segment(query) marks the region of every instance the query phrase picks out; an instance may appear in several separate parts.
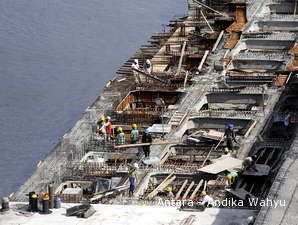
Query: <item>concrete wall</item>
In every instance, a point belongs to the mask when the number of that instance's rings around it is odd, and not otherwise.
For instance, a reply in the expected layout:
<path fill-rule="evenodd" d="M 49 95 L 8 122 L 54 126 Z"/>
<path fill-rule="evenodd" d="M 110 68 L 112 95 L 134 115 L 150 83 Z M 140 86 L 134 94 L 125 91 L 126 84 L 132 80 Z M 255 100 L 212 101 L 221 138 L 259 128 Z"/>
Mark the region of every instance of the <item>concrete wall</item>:
<path fill-rule="evenodd" d="M 286 40 L 275 40 L 257 39 L 249 39 L 244 41 L 248 49 L 253 49 L 272 50 L 287 50 L 291 48 L 291 47 L 294 43 L 294 41 Z"/>
<path fill-rule="evenodd" d="M 217 103 L 236 104 L 245 104 L 260 105 L 262 102 L 262 95 L 260 94 L 242 94 L 224 93 L 211 93 L 213 94 L 208 94 L 207 97 L 208 103 Z"/>
<path fill-rule="evenodd" d="M 260 21 L 259 20 L 258 25 L 261 29 L 262 30 L 283 31 L 298 31 L 298 21 L 285 21 L 279 20 L 281 21 L 272 20 L 270 21 Z"/>
<path fill-rule="evenodd" d="M 217 129 L 220 129 L 224 130 L 228 124 L 232 123 L 233 124 L 234 124 L 237 129 L 239 129 L 241 134 L 244 134 L 246 130 L 251 126 L 249 125 L 253 122 L 251 120 L 239 119 L 234 119 L 216 118 L 192 118 L 188 123 L 188 129 L 197 128 Z"/>
<path fill-rule="evenodd" d="M 232 63 L 233 63 L 234 68 L 242 70 L 249 69 L 270 70 L 278 70 L 282 68 L 283 62 L 281 61 L 266 60 L 254 59 L 234 59 Z"/>

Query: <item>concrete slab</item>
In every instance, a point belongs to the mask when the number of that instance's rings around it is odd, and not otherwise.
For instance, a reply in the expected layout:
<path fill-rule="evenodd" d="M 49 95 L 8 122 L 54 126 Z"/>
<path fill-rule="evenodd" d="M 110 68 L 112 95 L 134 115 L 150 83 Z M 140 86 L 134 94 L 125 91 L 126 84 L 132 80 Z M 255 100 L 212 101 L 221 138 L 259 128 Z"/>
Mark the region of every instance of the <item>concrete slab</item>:
<path fill-rule="evenodd" d="M 14 209 L 5 214 L 0 217 L 0 225 L 60 225 L 60 224 L 67 225 L 99 225 L 103 224 L 114 225 L 136 225 L 141 223 L 143 225 L 167 225 L 165 224 L 179 225 L 184 220 L 193 214 L 195 217 L 195 221 L 192 225 L 206 225 L 239 224 L 245 224 L 246 217 L 255 215 L 257 211 L 251 210 L 242 210 L 238 209 L 236 210 L 213 208 L 209 208 L 202 212 L 186 212 L 178 211 L 176 207 L 147 206 L 133 205 L 93 205 L 96 211 L 94 215 L 87 219 L 66 216 L 66 209 L 75 205 L 73 204 L 63 204 L 61 209 L 53 209 L 53 214 L 45 215 L 28 213 L 27 215 L 19 213 Z"/>
<path fill-rule="evenodd" d="M 279 199 L 281 204 L 280 203 L 278 207 L 266 206 L 262 208 L 256 222 L 256 225 L 293 225 L 297 224 L 298 218 L 297 210 L 298 206 L 298 182 L 297 178 L 298 164 L 298 158 L 297 160 L 298 152 L 298 134 L 293 143 L 291 148 L 291 152 L 289 156 L 283 164 L 277 177 L 272 187 L 268 196 L 269 199 L 278 201 Z"/>

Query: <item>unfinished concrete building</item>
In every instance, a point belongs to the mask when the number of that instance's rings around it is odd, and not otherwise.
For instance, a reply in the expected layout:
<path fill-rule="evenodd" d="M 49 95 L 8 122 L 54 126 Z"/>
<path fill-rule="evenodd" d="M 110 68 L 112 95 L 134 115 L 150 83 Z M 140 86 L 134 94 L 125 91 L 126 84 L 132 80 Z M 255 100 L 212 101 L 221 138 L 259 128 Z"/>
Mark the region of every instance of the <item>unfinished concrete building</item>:
<path fill-rule="evenodd" d="M 297 216 L 294 212 L 297 202 L 297 182 L 295 176 L 297 149 L 297 113 L 298 109 L 297 76 L 297 35 L 298 29 L 297 2 L 288 0 L 227 0 L 223 1 L 211 0 L 204 1 L 188 0 L 188 14 L 179 19 L 169 22 L 168 31 L 157 33 L 119 69 L 104 89 L 100 97 L 88 108 L 72 130 L 65 134 L 59 145 L 41 162 L 33 175 L 12 198 L 16 201 L 23 201 L 27 199 L 26 194 L 33 190 L 37 192 L 47 191 L 47 184 L 54 184 L 57 194 L 66 202 L 83 202 L 113 204 L 157 204 L 158 199 L 171 200 L 188 200 L 199 201 L 201 192 L 206 191 L 217 200 L 231 199 L 244 200 L 244 206 L 222 206 L 215 219 L 205 224 L 242 224 L 235 219 L 237 215 L 252 216 L 256 218 L 255 224 L 297 224 Z M 94 128 L 97 118 L 102 115 L 111 115 L 115 127 L 122 126 L 128 139 L 131 128 L 130 123 L 137 123 L 141 132 L 149 126 L 156 141 L 165 134 L 162 140 L 173 143 L 164 145 L 152 145 L 150 160 L 144 158 L 141 150 L 137 147 L 116 148 L 113 142 L 98 141 L 94 134 Z M 233 189 L 226 187 L 226 175 L 228 171 L 241 169 L 244 157 L 256 155 L 256 162 L 260 171 L 244 171 Z M 133 79 L 131 65 L 134 59 L 138 59 L 141 66 L 146 58 L 151 60 L 153 67 L 151 75 L 140 70 L 145 82 L 137 86 Z M 229 157 L 223 157 L 224 141 L 224 132 L 227 124 L 234 124 L 237 135 L 237 145 Z M 137 189 L 133 198 L 128 196 L 128 165 L 138 161 L 140 166 Z M 285 198 L 288 202 L 286 207 L 276 208 L 268 206 L 250 206 L 246 199 L 267 199 Z M 165 104 L 162 108 L 153 101 L 157 98 L 164 98 Z M 171 185 L 172 195 L 165 194 L 163 189 Z M 231 215 L 229 219 L 222 219 L 227 212 Z M 201 224 L 195 222 L 186 224 Z"/>

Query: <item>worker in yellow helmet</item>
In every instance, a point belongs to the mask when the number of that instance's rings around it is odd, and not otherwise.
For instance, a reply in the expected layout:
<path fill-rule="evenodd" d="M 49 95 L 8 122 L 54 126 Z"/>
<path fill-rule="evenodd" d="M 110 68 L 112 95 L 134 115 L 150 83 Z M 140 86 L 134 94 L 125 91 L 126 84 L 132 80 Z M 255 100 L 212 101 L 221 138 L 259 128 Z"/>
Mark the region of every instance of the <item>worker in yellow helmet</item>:
<path fill-rule="evenodd" d="M 203 207 L 212 207 L 213 205 L 214 199 L 205 192 L 207 191 L 202 191 L 201 194 L 202 199 L 203 197 L 201 204 Z"/>
<path fill-rule="evenodd" d="M 125 135 L 123 131 L 122 127 L 118 127 L 117 130 L 118 134 L 117 135 L 117 144 L 120 145 L 124 145 L 126 140 L 125 137 Z"/>
<path fill-rule="evenodd" d="M 136 188 L 137 183 L 138 171 L 139 167 L 138 163 L 135 162 L 133 165 L 128 164 L 128 173 L 130 186 L 129 187 L 129 197 L 132 197 Z"/>
<path fill-rule="evenodd" d="M 238 176 L 238 173 L 235 171 L 233 171 L 229 173 L 226 177 L 228 185 L 232 187 L 230 188 L 234 188 L 236 184 Z"/>
<path fill-rule="evenodd" d="M 131 144 L 136 144 L 139 140 L 139 132 L 137 128 L 137 125 L 136 124 L 132 124 L 132 128 L 130 136 L 131 140 Z"/>
<path fill-rule="evenodd" d="M 170 198 L 174 198 L 173 189 L 171 186 L 166 186 L 168 187 L 164 188 L 164 191 L 167 197 Z"/>
<path fill-rule="evenodd" d="M 224 154 L 221 156 L 224 157 L 222 158 L 231 157 L 231 155 L 230 151 L 228 147 L 225 147 L 224 150 Z"/>

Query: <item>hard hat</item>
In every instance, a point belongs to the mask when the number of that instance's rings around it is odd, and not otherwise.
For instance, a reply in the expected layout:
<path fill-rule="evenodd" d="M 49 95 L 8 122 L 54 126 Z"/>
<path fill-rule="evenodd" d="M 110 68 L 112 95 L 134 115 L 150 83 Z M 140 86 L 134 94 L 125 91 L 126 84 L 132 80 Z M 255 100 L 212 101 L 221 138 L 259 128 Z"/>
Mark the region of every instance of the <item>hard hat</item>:
<path fill-rule="evenodd" d="M 138 61 L 138 59 L 134 59 L 134 63 L 136 64 L 140 63 Z"/>
<path fill-rule="evenodd" d="M 111 117 L 109 116 L 106 117 L 107 120 L 111 120 Z"/>
<path fill-rule="evenodd" d="M 32 197 L 33 198 L 37 198 L 37 195 L 36 194 L 32 194 L 31 198 Z"/>
<path fill-rule="evenodd" d="M 227 180 L 231 181 L 232 180 L 232 176 L 231 175 L 227 175 Z"/>
<path fill-rule="evenodd" d="M 117 131 L 122 132 L 123 131 L 122 127 L 118 127 L 117 130 Z"/>
<path fill-rule="evenodd" d="M 228 127 L 230 129 L 234 129 L 234 125 L 232 124 L 228 124 L 227 128 Z"/>
<path fill-rule="evenodd" d="M 201 194 L 201 196 L 206 196 L 207 195 L 206 191 L 202 191 Z"/>
<path fill-rule="evenodd" d="M 224 148 L 224 153 L 229 153 L 229 148 L 227 147 Z"/>
<path fill-rule="evenodd" d="M 137 128 L 137 124 L 132 124 L 132 128 Z"/>
<path fill-rule="evenodd" d="M 149 129 L 147 128 L 144 130 L 145 134 L 148 134 L 149 133 Z"/>
<path fill-rule="evenodd" d="M 171 192 L 172 191 L 172 187 L 169 187 L 169 186 L 164 189 L 164 190 L 168 192 Z"/>
<path fill-rule="evenodd" d="M 146 63 L 148 64 L 152 64 L 151 63 L 149 59 L 146 59 Z"/>
<path fill-rule="evenodd" d="M 139 167 L 138 163 L 134 163 L 133 166 L 134 168 L 138 169 Z"/>
<path fill-rule="evenodd" d="M 103 117 L 102 115 L 100 118 L 99 116 L 99 121 L 104 121 L 105 119 L 104 115 Z"/>
<path fill-rule="evenodd" d="M 49 200 L 50 198 L 48 193 L 44 193 L 43 198 L 43 200 Z"/>

